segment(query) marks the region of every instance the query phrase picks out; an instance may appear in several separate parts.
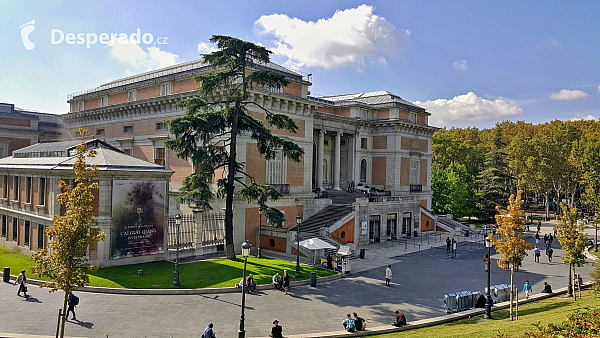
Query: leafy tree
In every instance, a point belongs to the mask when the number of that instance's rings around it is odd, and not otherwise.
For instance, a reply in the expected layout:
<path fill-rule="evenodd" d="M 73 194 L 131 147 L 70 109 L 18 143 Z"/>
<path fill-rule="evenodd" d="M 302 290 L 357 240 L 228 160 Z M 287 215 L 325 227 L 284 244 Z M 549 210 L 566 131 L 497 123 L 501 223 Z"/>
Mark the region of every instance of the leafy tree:
<path fill-rule="evenodd" d="M 442 129 L 434 133 L 432 144 L 432 171 L 435 169 L 440 170 L 444 170 L 453 163 L 463 164 L 468 172 L 471 176 L 477 176 L 483 167 L 484 157 L 486 150 L 480 139 L 480 131 L 475 128 L 468 128 L 462 129 L 454 128 L 450 130 Z"/>
<path fill-rule="evenodd" d="M 584 251 L 586 247 L 587 236 L 584 230 L 583 224 L 577 224 L 577 209 L 561 203 L 562 215 L 559 219 L 557 226 L 558 233 L 557 237 L 562 247 L 563 252 L 562 259 L 563 263 L 569 264 L 569 285 L 568 283 L 569 296 L 572 296 L 571 292 L 572 270 L 575 267 L 581 267 L 585 262 L 585 258 Z"/>
<path fill-rule="evenodd" d="M 432 212 L 436 214 L 450 214 L 451 212 L 449 207 L 450 205 L 450 201 L 449 197 L 450 193 L 450 188 L 448 184 L 448 179 L 446 170 L 438 168 L 432 167 Z"/>
<path fill-rule="evenodd" d="M 445 170 L 441 171 L 437 168 L 435 172 L 432 169 L 432 181 L 433 191 L 432 204 L 434 213 L 452 213 L 455 217 L 460 218 L 467 216 L 475 216 L 476 212 L 476 201 L 474 192 L 474 185 L 472 176 L 468 173 L 466 167 L 461 164 L 451 163 Z"/>
<path fill-rule="evenodd" d="M 180 106 L 187 108 L 184 116 L 169 121 L 170 130 L 176 137 L 165 142 L 166 147 L 175 150 L 178 157 L 192 161 L 198 172 L 187 176 L 180 190 L 182 194 L 179 200 L 210 211 L 210 203 L 215 197 L 220 198 L 225 197 L 225 238 L 227 259 L 235 259 L 233 239 L 233 200 L 235 186 L 242 186 L 241 192 L 243 196 L 259 196 L 263 193 L 272 200 L 276 199 L 281 195 L 275 191 L 254 182 L 254 178 L 246 173 L 244 164 L 237 161 L 238 136 L 245 135 L 256 142 L 259 153 L 267 159 L 274 158 L 279 151 L 292 160 L 299 162 L 303 154 L 302 148 L 291 141 L 272 134 L 271 129 L 287 130 L 294 133 L 299 129 L 294 121 L 286 115 L 273 112 L 253 101 L 249 94 L 249 88 L 253 85 L 265 87 L 281 88 L 289 84 L 285 76 L 268 70 L 259 70 L 270 61 L 271 52 L 264 47 L 229 36 L 213 35 L 210 41 L 216 44 L 218 50 L 212 53 L 203 55 L 202 60 L 212 66 L 214 71 L 195 78 L 202 84 L 197 96 L 180 102 Z M 275 209 L 269 209 L 267 216 L 272 223 L 279 222 L 284 216 Z M 220 170 L 224 172 L 224 177 L 217 179 L 217 194 L 213 194 L 212 183 L 214 173 Z M 262 111 L 265 116 L 265 122 L 253 117 L 249 111 L 249 107 Z"/>
<path fill-rule="evenodd" d="M 598 225 L 598 219 L 600 212 L 600 195 L 595 188 L 589 187 L 586 191 L 582 196 L 582 199 L 586 207 L 590 210 L 592 214 L 592 218 L 596 232 L 594 243 L 595 251 L 598 251 L 597 239 Z"/>
<path fill-rule="evenodd" d="M 485 156 L 485 160 L 484 165 L 485 169 L 481 171 L 476 182 L 479 190 L 479 208 L 485 217 L 489 218 L 495 214 L 496 207 L 508 199 L 510 192 L 510 186 L 512 178 L 509 175 L 508 164 L 506 160 L 506 154 L 504 149 L 505 144 L 502 138 L 502 130 L 499 125 L 494 130 L 494 137 L 492 146 Z"/>
<path fill-rule="evenodd" d="M 77 153 L 75 162 L 72 167 L 75 175 L 75 187 L 71 187 L 63 180 L 59 181 L 59 186 L 63 192 L 57 195 L 57 200 L 66 208 L 65 216 L 54 215 L 52 225 L 46 229 L 49 240 L 49 250 L 41 249 L 34 253 L 32 257 L 36 263 L 32 268 L 32 273 L 47 277 L 53 281 L 42 286 L 50 288 L 50 293 L 59 290 L 64 290 L 64 296 L 60 336 L 64 337 L 64 327 L 69 293 L 79 286 L 89 285 L 88 271 L 94 271 L 98 267 L 89 265 L 85 253 L 88 247 L 104 239 L 106 234 L 101 231 L 93 216 L 93 192 L 98 189 L 98 183 L 94 183 L 93 179 L 97 174 L 97 165 L 90 166 L 86 164 L 86 159 L 90 160 L 98 154 L 93 149 L 88 151 L 86 143 L 83 141 L 76 149 Z M 79 129 L 80 135 L 87 135 L 87 129 Z"/>
<path fill-rule="evenodd" d="M 488 235 L 496 247 L 496 252 L 503 254 L 498 262 L 498 266 L 503 269 L 510 269 L 510 286 L 514 285 L 514 273 L 515 269 L 523 260 L 527 254 L 527 250 L 532 249 L 532 245 L 524 240 L 523 236 L 525 213 L 522 209 L 522 192 L 520 189 L 515 197 L 514 193 L 508 198 L 509 204 L 507 209 L 503 209 L 499 206 L 495 207 L 498 213 L 495 217 L 498 225 L 497 234 L 499 237 L 495 238 L 493 234 Z M 510 312 L 511 322 L 513 319 L 513 292 L 510 293 Z"/>

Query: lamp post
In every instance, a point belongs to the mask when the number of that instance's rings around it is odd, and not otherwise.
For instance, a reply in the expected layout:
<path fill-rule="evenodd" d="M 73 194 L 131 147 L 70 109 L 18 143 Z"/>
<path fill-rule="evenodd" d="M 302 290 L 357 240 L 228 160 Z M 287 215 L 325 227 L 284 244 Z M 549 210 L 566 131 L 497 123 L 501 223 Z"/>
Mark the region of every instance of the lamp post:
<path fill-rule="evenodd" d="M 487 266 L 487 296 L 485 308 L 484 318 L 487 319 L 492 319 L 491 312 L 492 302 L 490 286 L 491 261 L 491 249 L 493 245 L 493 244 L 489 237 L 485 237 L 485 245 L 488 250 L 488 261 L 486 262 Z"/>
<path fill-rule="evenodd" d="M 175 268 L 173 285 L 176 286 L 180 286 L 179 275 L 178 262 L 178 258 L 180 243 L 180 227 L 182 218 L 181 214 L 177 214 L 175 217 L 176 229 L 176 255 Z"/>
<path fill-rule="evenodd" d="M 262 210 L 263 209 L 259 208 L 259 218 L 258 237 L 258 243 L 257 254 L 256 258 L 262 258 L 261 253 L 261 236 L 262 218 Z"/>
<path fill-rule="evenodd" d="M 298 215 L 296 216 L 297 228 L 297 260 L 295 277 L 298 278 L 300 277 L 300 266 L 299 261 L 300 233 L 300 224 L 302 220 L 302 216 Z"/>
<path fill-rule="evenodd" d="M 245 307 L 245 297 L 246 271 L 246 267 L 247 259 L 250 253 L 250 249 L 252 245 L 247 240 L 241 245 L 242 251 L 242 255 L 244 258 L 243 279 L 242 282 L 242 305 L 240 321 L 239 335 L 237 336 L 240 338 L 245 338 L 245 334 L 244 323 L 245 317 L 244 313 Z"/>

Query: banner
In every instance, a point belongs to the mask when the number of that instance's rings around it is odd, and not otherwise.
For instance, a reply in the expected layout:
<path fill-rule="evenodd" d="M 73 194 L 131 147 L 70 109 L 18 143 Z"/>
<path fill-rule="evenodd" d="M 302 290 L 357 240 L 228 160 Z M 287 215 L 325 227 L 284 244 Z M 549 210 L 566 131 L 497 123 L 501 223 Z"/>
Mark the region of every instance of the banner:
<path fill-rule="evenodd" d="M 166 181 L 128 180 L 113 180 L 112 207 L 111 252 L 111 258 L 116 259 L 164 253 L 165 211 Z"/>

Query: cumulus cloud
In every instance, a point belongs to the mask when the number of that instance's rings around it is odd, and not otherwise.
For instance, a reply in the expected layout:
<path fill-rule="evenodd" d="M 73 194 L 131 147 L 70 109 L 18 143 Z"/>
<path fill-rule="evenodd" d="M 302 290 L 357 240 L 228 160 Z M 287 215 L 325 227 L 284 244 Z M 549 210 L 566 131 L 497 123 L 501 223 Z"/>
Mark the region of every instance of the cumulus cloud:
<path fill-rule="evenodd" d="M 599 84 L 598 89 L 600 92 L 600 86 Z"/>
<path fill-rule="evenodd" d="M 217 48 L 209 45 L 203 42 L 200 42 L 197 47 L 199 54 L 208 54 L 218 50 L 217 49 Z"/>
<path fill-rule="evenodd" d="M 556 100 L 561 100 L 568 101 L 584 99 L 588 97 L 588 94 L 580 90 L 574 90 L 562 89 L 557 93 L 552 93 L 550 97 L 551 99 Z"/>
<path fill-rule="evenodd" d="M 316 21 L 305 21 L 298 18 L 292 18 L 284 14 L 263 15 L 255 23 L 255 33 L 272 37 L 271 43 L 275 46 L 270 48 L 275 54 L 287 57 L 286 65 L 295 68 L 316 66 L 326 68 L 333 68 L 354 65 L 361 67 L 365 62 L 366 58 L 380 61 L 379 57 L 383 54 L 390 55 L 398 51 L 398 47 L 407 43 L 410 34 L 408 30 L 398 29 L 384 18 L 373 13 L 375 7 L 366 5 L 361 5 L 355 8 L 336 11 L 331 18 L 323 18 Z"/>
<path fill-rule="evenodd" d="M 123 61 L 128 62 L 134 69 L 134 71 L 147 71 L 174 65 L 178 60 L 178 55 L 165 51 L 164 51 L 157 47 L 148 47 L 146 51 L 139 44 L 127 43 L 119 43 L 119 40 L 112 39 L 106 47 L 110 49 L 111 57 Z M 131 70 L 126 70 L 126 73 L 131 73 Z"/>
<path fill-rule="evenodd" d="M 451 99 L 444 99 L 428 100 L 424 102 L 418 101 L 414 103 L 425 108 L 432 114 L 430 118 L 431 124 L 437 126 L 457 125 L 488 121 L 498 121 L 515 117 L 521 115 L 523 111 L 520 106 L 516 101 L 501 97 L 490 99 L 479 97 L 472 92 L 462 95 L 458 95 Z"/>
<path fill-rule="evenodd" d="M 571 121 L 590 120 L 597 120 L 598 118 L 593 115 L 589 114 L 585 115 L 580 113 L 572 113 L 575 115 L 572 119 L 571 117 Z"/>
<path fill-rule="evenodd" d="M 463 60 L 465 59 L 454 62 L 453 67 L 455 69 L 461 71 L 466 71 L 468 68 L 467 64 L 467 60 Z"/>

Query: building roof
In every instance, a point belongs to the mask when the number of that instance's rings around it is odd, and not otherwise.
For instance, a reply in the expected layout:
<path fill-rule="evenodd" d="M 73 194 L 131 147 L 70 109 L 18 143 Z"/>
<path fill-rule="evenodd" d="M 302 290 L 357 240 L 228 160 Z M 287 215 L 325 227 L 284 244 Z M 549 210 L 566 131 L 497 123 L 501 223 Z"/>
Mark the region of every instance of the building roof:
<path fill-rule="evenodd" d="M 66 157 L 74 154 L 73 152 L 81 142 L 81 140 L 70 140 L 68 141 L 39 143 L 17 150 L 13 152 L 13 157 L 18 158 L 29 158 L 52 157 Z M 116 152 L 120 152 L 120 150 L 108 144 L 101 140 L 95 139 L 85 141 L 89 149 L 96 149 L 101 148 L 110 149 Z"/>
<path fill-rule="evenodd" d="M 361 104 L 371 106 L 376 109 L 379 106 L 384 106 L 395 105 L 397 104 L 410 107 L 415 108 L 424 112 L 424 108 L 403 99 L 399 96 L 384 90 L 382 91 L 367 92 L 361 93 L 349 94 L 330 96 L 322 96 L 317 99 L 335 106 L 344 106 Z"/>

